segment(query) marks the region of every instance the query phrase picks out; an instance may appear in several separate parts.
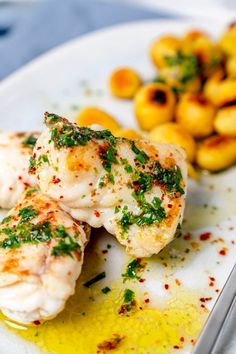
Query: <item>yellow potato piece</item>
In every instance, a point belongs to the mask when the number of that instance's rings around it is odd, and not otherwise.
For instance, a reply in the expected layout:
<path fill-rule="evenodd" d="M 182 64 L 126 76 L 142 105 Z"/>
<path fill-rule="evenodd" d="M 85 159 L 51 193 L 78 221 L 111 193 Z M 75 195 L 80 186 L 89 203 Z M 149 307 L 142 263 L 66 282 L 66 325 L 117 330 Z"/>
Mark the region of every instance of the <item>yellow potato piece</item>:
<path fill-rule="evenodd" d="M 236 44 L 235 46 L 236 40 L 236 23 L 232 23 L 225 32 L 220 39 L 219 43 L 221 48 L 226 55 L 232 56 L 236 56 Z"/>
<path fill-rule="evenodd" d="M 175 66 L 163 67 L 163 68 L 159 70 L 159 77 L 167 84 L 176 90 L 180 92 L 186 92 L 197 93 L 200 89 L 201 85 L 201 81 L 199 77 L 194 77 L 190 79 L 183 83 L 182 77 L 183 77 L 185 70 L 186 66 L 177 65 Z"/>
<path fill-rule="evenodd" d="M 195 137 L 199 138 L 209 136 L 213 131 L 213 124 L 215 113 L 215 109 L 213 105 L 203 96 L 199 94 L 200 95 L 187 94 L 186 92 L 180 99 L 176 109 L 176 121 L 182 126 L 191 134 Z"/>
<path fill-rule="evenodd" d="M 117 69 L 112 72 L 109 82 L 110 89 L 112 94 L 116 97 L 120 98 L 129 99 L 133 98 L 139 88 L 140 87 L 142 82 L 140 77 L 138 73 L 132 69 L 127 67 L 123 67 Z"/>
<path fill-rule="evenodd" d="M 217 97 L 219 86 L 219 85 L 222 81 L 224 78 L 225 73 L 224 72 L 222 69 L 219 69 L 211 76 L 207 79 L 203 88 L 203 92 L 206 98 L 212 103 L 216 106 L 217 106 Z"/>
<path fill-rule="evenodd" d="M 150 132 L 149 136 L 148 136 L 151 141 L 154 141 L 160 143 L 178 144 L 179 145 L 186 151 L 187 159 L 191 162 L 193 162 L 195 157 L 196 151 L 196 144 L 193 138 L 183 127 L 176 123 L 171 122 L 169 123 L 165 123 L 161 125 L 156 127 Z"/>
<path fill-rule="evenodd" d="M 236 79 L 228 78 L 223 80 L 218 84 L 218 85 L 215 96 L 215 102 L 218 107 L 222 107 L 223 106 L 231 103 L 235 101 L 236 101 Z"/>
<path fill-rule="evenodd" d="M 205 140 L 199 147 L 197 151 L 197 157 L 196 155 L 197 164 L 203 169 L 208 170 L 212 172 L 216 172 L 222 170 L 231 166 L 236 162 L 236 139 L 229 137 L 219 135 L 215 135 Z"/>
<path fill-rule="evenodd" d="M 164 58 L 168 57 L 175 56 L 178 51 L 180 50 L 181 46 L 181 40 L 176 37 L 172 35 L 167 35 L 156 39 L 151 43 L 150 50 L 150 56 L 153 62 L 159 69 L 165 66 L 166 66 L 166 59 Z"/>
<path fill-rule="evenodd" d="M 132 140 L 137 140 L 142 138 L 142 135 L 137 131 L 133 129 L 129 128 L 122 128 L 118 130 L 113 134 L 117 137 L 119 137 L 126 138 Z"/>
<path fill-rule="evenodd" d="M 228 75 L 232 78 L 236 78 L 236 56 L 232 56 L 231 58 L 230 56 L 226 62 L 226 71 Z"/>
<path fill-rule="evenodd" d="M 136 117 L 141 129 L 149 131 L 156 126 L 173 119 L 176 100 L 175 96 L 171 89 L 165 84 L 161 83 L 153 83 L 142 86 L 136 95 L 134 102 L 134 106 Z"/>
<path fill-rule="evenodd" d="M 106 129 L 110 130 L 112 133 L 119 129 L 120 129 L 120 125 L 114 118 L 104 111 L 98 108 L 94 107 L 84 107 L 79 113 L 77 117 L 76 122 L 78 125 L 88 127 L 94 124 L 98 124 L 105 128 Z"/>
<path fill-rule="evenodd" d="M 220 134 L 229 136 L 234 137 L 236 137 L 236 106 L 230 106 L 220 109 L 217 113 L 214 123 L 215 130 Z"/>

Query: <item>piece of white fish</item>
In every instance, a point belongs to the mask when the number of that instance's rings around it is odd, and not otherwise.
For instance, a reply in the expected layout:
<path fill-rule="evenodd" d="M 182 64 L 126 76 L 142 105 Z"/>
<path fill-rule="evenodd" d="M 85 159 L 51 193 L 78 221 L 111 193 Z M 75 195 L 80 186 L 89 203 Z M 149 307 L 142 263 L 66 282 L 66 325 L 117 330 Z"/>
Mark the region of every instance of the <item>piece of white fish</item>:
<path fill-rule="evenodd" d="M 72 215 L 75 219 L 87 222 L 93 227 L 99 227 L 104 226 L 111 234 L 115 235 L 119 242 L 126 247 L 127 252 L 137 257 L 146 257 L 157 253 L 173 239 L 178 225 L 182 220 L 185 203 L 187 177 L 185 155 L 182 149 L 178 145 L 156 144 L 146 140 L 131 141 L 126 139 L 116 138 L 108 131 L 83 128 L 71 123 L 67 120 L 52 114 L 45 114 L 46 128 L 38 139 L 34 149 L 32 172 L 36 174 L 41 191 L 60 203 L 61 207 Z"/>
<path fill-rule="evenodd" d="M 53 318 L 63 309 L 68 298 L 74 293 L 76 281 L 80 274 L 84 255 L 84 249 L 90 235 L 90 226 L 81 222 L 75 222 L 71 216 L 60 208 L 56 202 L 37 191 L 33 192 L 29 189 L 15 207 L 9 212 L 0 225 L 0 309 L 6 316 L 15 321 L 26 324 L 36 321 L 47 320 Z"/>

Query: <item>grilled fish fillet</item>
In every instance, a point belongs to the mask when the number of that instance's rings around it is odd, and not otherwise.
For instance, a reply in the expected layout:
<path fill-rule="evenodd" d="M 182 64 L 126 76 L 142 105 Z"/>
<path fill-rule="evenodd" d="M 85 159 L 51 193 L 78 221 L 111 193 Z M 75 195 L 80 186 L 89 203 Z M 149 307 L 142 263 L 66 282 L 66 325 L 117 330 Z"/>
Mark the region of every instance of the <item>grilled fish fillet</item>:
<path fill-rule="evenodd" d="M 78 220 L 85 221 L 93 227 L 105 227 L 109 233 L 113 234 L 121 244 L 125 246 L 128 253 L 137 257 L 147 257 L 157 253 L 173 239 L 178 225 L 182 220 L 185 203 L 187 177 L 185 155 L 182 149 L 175 145 L 151 143 L 147 140 L 132 141 L 121 138 L 116 138 L 107 130 L 96 130 L 80 127 L 57 115 L 45 113 L 46 130 L 39 137 L 35 146 L 31 170 L 36 175 L 41 191 L 58 202 L 60 206 Z"/>
<path fill-rule="evenodd" d="M 25 189 L 29 186 L 36 186 L 36 177 L 28 174 L 29 160 L 32 153 L 32 149 L 35 143 L 39 133 L 7 133 L 1 132 L 0 137 L 0 208 L 10 209 L 18 202 L 19 198 Z"/>
<path fill-rule="evenodd" d="M 64 308 L 67 298 L 74 293 L 75 283 L 81 271 L 85 246 L 88 241 L 90 233 L 90 227 L 80 222 L 75 222 L 69 214 L 61 210 L 57 203 L 39 192 L 33 192 L 29 189 L 17 205 L 9 212 L 0 225 L 0 309 L 9 318 L 21 323 L 28 324 L 36 321 L 52 319 Z"/>

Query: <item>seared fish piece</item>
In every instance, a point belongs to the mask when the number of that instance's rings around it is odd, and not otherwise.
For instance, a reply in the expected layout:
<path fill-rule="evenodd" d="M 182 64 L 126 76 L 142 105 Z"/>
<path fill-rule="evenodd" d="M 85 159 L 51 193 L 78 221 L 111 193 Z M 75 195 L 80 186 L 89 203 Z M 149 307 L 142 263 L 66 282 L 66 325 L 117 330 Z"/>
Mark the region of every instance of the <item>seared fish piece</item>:
<path fill-rule="evenodd" d="M 111 234 L 115 235 L 119 242 L 126 247 L 127 252 L 137 257 L 147 257 L 157 253 L 173 239 L 178 225 L 181 222 L 185 203 L 186 185 L 187 177 L 185 155 L 182 149 L 176 145 L 162 144 L 156 144 L 146 140 L 133 141 L 115 137 L 107 130 L 94 130 L 76 125 L 56 115 L 46 113 L 45 122 L 47 127 L 37 140 L 31 165 L 31 171 L 36 174 L 41 191 L 60 203 L 61 207 L 72 215 L 77 220 L 85 221 L 93 227 L 99 227 L 104 226 Z"/>
<path fill-rule="evenodd" d="M 0 135 L 0 202 L 0 208 L 10 209 L 18 202 L 19 198 L 25 189 L 29 186 L 36 186 L 36 178 L 28 173 L 30 155 L 32 155 L 32 150 L 39 134 L 38 132 L 28 133 L 9 133 L 1 132 Z"/>
<path fill-rule="evenodd" d="M 90 229 L 88 225 L 74 221 L 70 215 L 61 209 L 55 201 L 37 191 L 38 192 L 27 193 L 17 205 L 9 212 L 0 225 L 0 309 L 7 317 L 20 323 L 29 324 L 35 321 L 46 320 L 53 318 L 63 309 L 68 298 L 74 293 L 76 281 L 80 274 L 83 262 L 84 248 L 89 239 Z"/>

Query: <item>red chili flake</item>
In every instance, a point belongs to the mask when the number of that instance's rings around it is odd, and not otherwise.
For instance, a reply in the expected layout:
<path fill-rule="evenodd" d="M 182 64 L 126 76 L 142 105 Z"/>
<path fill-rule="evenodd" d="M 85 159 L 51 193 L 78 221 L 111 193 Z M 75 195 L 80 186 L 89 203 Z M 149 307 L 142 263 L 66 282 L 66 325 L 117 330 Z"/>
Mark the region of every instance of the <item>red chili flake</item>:
<path fill-rule="evenodd" d="M 108 250 L 102 250 L 103 255 L 104 254 L 108 253 Z"/>
<path fill-rule="evenodd" d="M 14 189 L 11 187 L 9 187 L 9 190 L 12 191 Z"/>
<path fill-rule="evenodd" d="M 60 199 L 63 199 L 65 197 L 62 195 L 61 194 Z"/>
<path fill-rule="evenodd" d="M 25 182 L 23 183 L 26 188 L 30 186 L 29 183 Z"/>
<path fill-rule="evenodd" d="M 220 293 L 218 292 L 221 290 L 217 289 L 215 291 L 216 293 Z"/>
<path fill-rule="evenodd" d="M 190 343 L 194 345 L 195 344 L 195 340 L 193 339 L 192 338 L 190 342 L 192 342 Z"/>
<path fill-rule="evenodd" d="M 33 158 L 36 158 L 36 153 L 34 153 L 33 156 Z"/>
<path fill-rule="evenodd" d="M 163 195 L 162 193 L 161 200 L 163 201 L 165 197 L 164 193 Z"/>
<path fill-rule="evenodd" d="M 18 176 L 18 180 L 22 180 L 22 176 Z"/>
<path fill-rule="evenodd" d="M 145 299 L 144 301 L 145 303 L 149 303 L 150 301 L 150 299 Z"/>
<path fill-rule="evenodd" d="M 214 285 L 214 282 L 210 282 L 209 285 L 211 287 L 215 286 Z"/>
<path fill-rule="evenodd" d="M 211 301 L 212 299 L 212 297 L 207 297 L 205 298 L 200 298 L 200 301 L 203 302 Z"/>
<path fill-rule="evenodd" d="M 167 291 L 169 289 L 169 285 L 167 284 L 164 285 L 164 286 Z"/>
<path fill-rule="evenodd" d="M 185 235 L 184 235 L 183 239 L 184 237 L 184 240 L 190 240 L 191 236 L 189 233 Z"/>
<path fill-rule="evenodd" d="M 52 181 L 54 184 L 59 184 L 57 183 L 61 182 L 61 180 L 55 176 L 54 175 Z"/>
<path fill-rule="evenodd" d="M 199 305 L 203 308 L 205 308 L 205 305 L 203 304 Z"/>
<path fill-rule="evenodd" d="M 226 248 L 222 248 L 219 252 L 220 255 L 225 256 L 227 252 L 227 249 Z"/>
<path fill-rule="evenodd" d="M 94 213 L 96 217 L 100 217 L 100 212 L 96 210 L 95 209 Z"/>
<path fill-rule="evenodd" d="M 168 204 L 168 206 L 167 204 L 168 208 L 172 208 L 172 204 Z"/>
<path fill-rule="evenodd" d="M 145 282 L 145 280 L 146 279 L 142 278 L 140 279 L 139 280 L 140 284 L 141 283 Z"/>
<path fill-rule="evenodd" d="M 94 184 L 91 182 L 90 181 L 89 186 L 92 186 Z"/>
<path fill-rule="evenodd" d="M 210 280 L 214 282 L 215 280 L 215 278 L 213 277 L 209 277 Z"/>
<path fill-rule="evenodd" d="M 42 147 L 40 146 L 38 146 L 36 150 L 41 150 Z"/>
<path fill-rule="evenodd" d="M 177 345 L 174 345 L 173 348 L 175 349 L 179 349 L 181 348 Z"/>
<path fill-rule="evenodd" d="M 184 340 L 184 337 L 180 337 L 180 341 L 183 342 L 184 342 L 185 338 Z"/>
<path fill-rule="evenodd" d="M 39 320 L 36 320 L 32 322 L 36 325 L 40 325 L 41 324 Z"/>
<path fill-rule="evenodd" d="M 200 236 L 200 240 L 203 241 L 205 241 L 209 239 L 210 239 L 211 235 L 211 233 L 209 232 L 204 232 L 206 233 L 202 233 Z"/>

